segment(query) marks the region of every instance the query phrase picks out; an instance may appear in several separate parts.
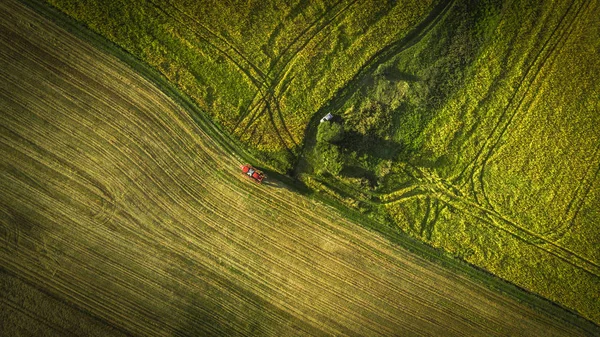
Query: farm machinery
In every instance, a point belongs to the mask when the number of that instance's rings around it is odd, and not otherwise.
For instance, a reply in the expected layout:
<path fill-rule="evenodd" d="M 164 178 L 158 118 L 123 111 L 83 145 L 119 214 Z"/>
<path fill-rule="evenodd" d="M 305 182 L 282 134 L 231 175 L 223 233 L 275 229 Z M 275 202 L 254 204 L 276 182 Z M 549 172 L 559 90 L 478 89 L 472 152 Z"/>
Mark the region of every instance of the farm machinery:
<path fill-rule="evenodd" d="M 264 173 L 259 170 L 248 164 L 244 164 L 246 165 L 241 166 L 241 169 L 244 174 L 258 183 L 261 183 L 264 178 L 266 177 Z"/>

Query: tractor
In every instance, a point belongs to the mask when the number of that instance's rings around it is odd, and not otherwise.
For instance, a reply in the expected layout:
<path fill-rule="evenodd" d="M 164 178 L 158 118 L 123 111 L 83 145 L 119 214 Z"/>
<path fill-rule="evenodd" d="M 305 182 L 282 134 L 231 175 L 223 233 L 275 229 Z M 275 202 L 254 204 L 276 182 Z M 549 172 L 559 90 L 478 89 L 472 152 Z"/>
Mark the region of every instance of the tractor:
<path fill-rule="evenodd" d="M 258 170 L 252 166 L 248 164 L 246 164 L 242 166 L 241 165 L 241 169 L 244 174 L 258 183 L 261 183 L 264 178 L 266 177 L 264 173 Z"/>

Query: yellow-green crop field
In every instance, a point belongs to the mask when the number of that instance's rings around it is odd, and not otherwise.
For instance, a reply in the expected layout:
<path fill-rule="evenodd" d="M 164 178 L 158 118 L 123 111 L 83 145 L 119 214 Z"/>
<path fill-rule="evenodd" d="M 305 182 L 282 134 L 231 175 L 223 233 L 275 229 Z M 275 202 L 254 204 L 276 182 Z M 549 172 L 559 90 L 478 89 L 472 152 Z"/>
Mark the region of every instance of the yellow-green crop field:
<path fill-rule="evenodd" d="M 363 66 L 385 46 L 401 38 L 432 9 L 432 1 L 361 1 L 353 0 L 331 1 L 188 1 L 148 0 L 138 1 L 116 0 L 107 2 L 98 0 L 74 1 L 51 0 L 50 3 L 109 39 L 157 69 L 186 93 L 218 123 L 280 172 L 289 170 L 302 145 L 305 129 L 314 112 L 321 106 Z"/>
<path fill-rule="evenodd" d="M 358 79 L 349 92 L 330 105 L 344 120 L 345 138 L 332 144 L 313 144 L 306 152 L 314 169 L 307 164 L 299 173 L 308 184 L 373 217 L 518 285 L 576 311 L 596 323 L 600 322 L 600 101 L 600 16 L 600 1 L 484 1 L 475 3 L 456 1 L 427 36 L 379 66 L 378 71 Z M 337 161 L 330 161 L 331 153 L 337 155 Z"/>
<path fill-rule="evenodd" d="M 436 198 L 447 211 L 438 210 L 439 222 L 430 224 L 430 242 L 457 252 L 466 259 L 522 286 L 580 312 L 596 322 L 600 322 L 600 182 L 600 86 L 597 79 L 600 75 L 600 1 L 554 1 L 540 8 L 534 19 L 525 20 L 517 13 L 527 10 L 519 5 L 507 6 L 507 13 L 499 17 L 494 38 L 482 50 L 480 55 L 470 68 L 471 78 L 450 98 L 427 128 L 424 148 L 432 152 L 432 157 L 446 156 L 447 164 L 430 172 L 439 187 L 434 189 L 440 197 Z M 421 197 L 414 204 L 433 205 Z M 461 233 L 456 237 L 451 237 L 453 232 Z"/>
<path fill-rule="evenodd" d="M 14 0 L 1 2 L 0 95 L 0 253 L 1 324 L 3 335 L 84 336 L 176 336 L 409 335 L 486 336 L 497 335 L 566 336 L 592 334 L 594 328 L 538 311 L 489 289 L 470 278 L 412 254 L 347 219 L 337 210 L 289 190 L 276 180 L 259 186 L 238 173 L 239 160 L 221 147 L 175 102 L 129 67 L 70 34 Z"/>
<path fill-rule="evenodd" d="M 600 110 L 599 101 L 600 1 L 333 1 L 47 1 L 107 39 L 103 40 L 38 1 L 0 1 L 0 299 L 0 332 L 13 336 L 260 336 L 331 335 L 367 336 L 420 335 L 469 336 L 596 336 L 600 328 L 600 183 Z M 267 168 L 289 173 L 320 194 L 302 193 L 274 171 L 262 186 L 241 175 L 238 168 L 248 157 L 243 147 Z M 339 134 L 327 138 L 318 121 L 326 111 L 336 114 Z M 462 259 L 526 290 L 514 287 L 446 255 Z M 413 242 L 405 233 L 439 249 L 431 249 Z M 144 64 L 166 77 L 157 78 Z"/>

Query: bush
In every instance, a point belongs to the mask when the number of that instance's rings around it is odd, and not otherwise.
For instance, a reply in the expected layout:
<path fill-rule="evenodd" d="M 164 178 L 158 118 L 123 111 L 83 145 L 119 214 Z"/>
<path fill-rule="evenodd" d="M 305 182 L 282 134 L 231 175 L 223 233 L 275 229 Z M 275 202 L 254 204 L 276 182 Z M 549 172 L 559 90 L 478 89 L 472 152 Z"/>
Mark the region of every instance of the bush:
<path fill-rule="evenodd" d="M 328 122 L 323 122 L 319 124 L 317 134 L 317 143 L 334 143 L 338 142 L 342 140 L 344 136 L 344 131 L 342 125 L 338 123 Z"/>
<path fill-rule="evenodd" d="M 377 137 L 385 139 L 388 135 L 392 126 L 392 117 L 387 105 L 377 101 L 371 101 L 367 99 L 356 113 L 348 116 L 348 122 L 351 129 L 356 130 L 361 136 Z"/>
<path fill-rule="evenodd" d="M 317 173 L 321 175 L 326 172 L 334 175 L 338 175 L 341 171 L 343 167 L 343 159 L 338 146 L 329 143 L 323 142 L 319 142 L 315 148 L 317 156 L 317 165 L 316 169 Z"/>

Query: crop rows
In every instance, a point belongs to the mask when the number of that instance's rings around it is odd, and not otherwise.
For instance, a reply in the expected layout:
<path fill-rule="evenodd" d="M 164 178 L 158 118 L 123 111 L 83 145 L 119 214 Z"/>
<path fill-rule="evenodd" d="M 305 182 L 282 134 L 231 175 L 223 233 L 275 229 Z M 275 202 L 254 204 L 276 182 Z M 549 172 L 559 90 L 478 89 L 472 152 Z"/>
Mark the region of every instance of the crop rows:
<path fill-rule="evenodd" d="M 515 333 L 568 335 L 586 333 L 575 326 L 537 312 L 407 252 L 342 217 L 336 210 L 301 196 L 274 182 L 257 186 L 238 173 L 239 161 L 207 136 L 181 108 L 133 70 L 70 35 L 15 1 L 2 2 L 0 69 L 0 90 L 1 212 L 0 258 L 3 274 L 3 293 L 28 292 L 33 300 L 27 303 L 4 294 L 2 315 L 11 315 L 10 331 L 24 331 L 25 327 L 57 324 L 54 329 L 80 335 L 92 330 L 104 335 L 299 335 L 389 335 L 393 334 L 500 335 Z M 66 308 L 77 308 L 77 313 L 66 313 L 68 319 L 80 314 L 85 327 L 78 330 L 48 313 L 44 296 L 49 296 Z M 34 285 L 40 292 L 26 290 L 21 284 Z"/>
<path fill-rule="evenodd" d="M 50 2 L 159 70 L 189 95 L 224 128 L 278 171 L 288 171 L 302 147 L 306 127 L 314 113 L 365 64 L 383 48 L 394 43 L 408 33 L 411 26 L 419 22 L 433 5 L 429 2 L 405 2 L 392 4 L 376 0 L 360 1 L 270 3 L 266 4 L 254 3 L 231 5 L 208 1 L 193 3 L 154 0 L 145 2 L 116 4 L 107 7 L 93 0 L 76 5 L 58 0 Z M 128 17 L 111 14 L 117 9 L 127 8 Z"/>
<path fill-rule="evenodd" d="M 530 6 L 516 2 L 483 2 L 456 1 L 448 3 L 422 30 L 414 30 L 415 37 L 367 66 L 322 110 L 343 116 L 346 135 L 358 131 L 347 126 L 350 119 L 369 118 L 360 114 L 365 102 L 378 102 L 392 116 L 392 126 L 378 120 L 374 133 L 382 131 L 383 136 L 371 134 L 355 140 L 344 140 L 332 145 L 340 148 L 342 171 L 319 176 L 315 150 L 317 122 L 315 118 L 305 155 L 308 163 L 301 163 L 296 172 L 309 186 L 400 230 L 534 292 L 575 310 L 597 323 L 599 311 L 600 259 L 596 226 L 598 222 L 598 177 L 600 170 L 600 143 L 595 125 L 599 124 L 597 100 L 600 90 L 595 80 L 600 66 L 593 51 L 600 41 L 596 16 L 600 3 L 596 1 L 549 1 Z M 400 82 L 406 90 L 400 104 L 381 93 Z M 462 59 L 463 63 L 457 70 L 445 65 L 446 60 Z M 472 48 L 470 61 L 463 49 Z M 457 42 L 439 50 L 448 40 Z M 386 75 L 394 72 L 403 76 L 395 78 Z M 387 164 L 387 173 L 381 173 L 382 164 Z M 439 87 L 449 81 L 447 92 Z M 461 14 L 466 24 L 460 26 Z"/>

